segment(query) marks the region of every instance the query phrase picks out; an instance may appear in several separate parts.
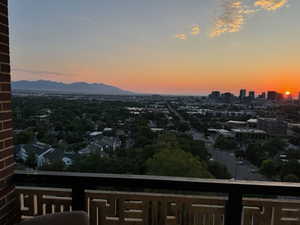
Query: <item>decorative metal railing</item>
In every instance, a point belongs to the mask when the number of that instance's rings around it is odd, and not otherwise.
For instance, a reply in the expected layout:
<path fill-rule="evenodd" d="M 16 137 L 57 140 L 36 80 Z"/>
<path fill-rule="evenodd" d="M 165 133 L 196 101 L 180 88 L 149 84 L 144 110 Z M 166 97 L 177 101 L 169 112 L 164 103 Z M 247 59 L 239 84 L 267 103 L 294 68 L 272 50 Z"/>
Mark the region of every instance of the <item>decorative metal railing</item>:
<path fill-rule="evenodd" d="M 133 224 L 140 225 L 220 225 L 226 224 L 236 225 L 300 225 L 300 201 L 294 200 L 284 200 L 276 199 L 275 195 L 299 195 L 300 188 L 299 184 L 243 182 L 192 179 L 180 178 L 136 176 L 59 173 L 37 172 L 39 173 L 17 172 L 15 179 L 17 183 L 17 193 L 20 198 L 20 204 L 21 214 L 24 219 L 39 215 L 57 212 L 70 211 L 77 208 L 85 210 L 89 213 L 91 225 L 129 225 Z M 140 191 L 146 188 L 166 189 L 172 191 L 198 191 L 228 193 L 222 197 L 216 197 L 209 195 L 202 196 L 196 193 L 192 195 L 180 194 L 145 193 Z M 260 194 L 271 195 L 275 199 L 245 198 L 246 194 L 257 194 L 260 189 Z M 105 187 L 132 188 L 134 191 L 108 191 L 96 190 Z M 25 186 L 31 184 L 40 187 Z M 235 218 L 240 218 L 238 222 Z M 241 205 L 241 211 L 238 210 Z M 82 186 L 81 190 L 78 185 Z"/>

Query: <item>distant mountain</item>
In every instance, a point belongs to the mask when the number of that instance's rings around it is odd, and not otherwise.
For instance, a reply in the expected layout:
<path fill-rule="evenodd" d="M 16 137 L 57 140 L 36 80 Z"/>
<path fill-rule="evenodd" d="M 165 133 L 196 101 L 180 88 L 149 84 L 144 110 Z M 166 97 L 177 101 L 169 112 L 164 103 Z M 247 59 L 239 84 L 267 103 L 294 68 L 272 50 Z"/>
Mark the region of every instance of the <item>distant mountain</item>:
<path fill-rule="evenodd" d="M 57 92 L 64 93 L 69 93 L 88 94 L 92 94 L 115 95 L 129 95 L 136 94 L 136 93 L 120 89 L 120 88 L 100 83 L 91 83 L 79 82 L 68 84 L 60 82 L 57 82 L 45 80 L 29 81 L 24 80 L 20 81 L 16 81 L 12 82 L 12 90 L 39 91 Z"/>

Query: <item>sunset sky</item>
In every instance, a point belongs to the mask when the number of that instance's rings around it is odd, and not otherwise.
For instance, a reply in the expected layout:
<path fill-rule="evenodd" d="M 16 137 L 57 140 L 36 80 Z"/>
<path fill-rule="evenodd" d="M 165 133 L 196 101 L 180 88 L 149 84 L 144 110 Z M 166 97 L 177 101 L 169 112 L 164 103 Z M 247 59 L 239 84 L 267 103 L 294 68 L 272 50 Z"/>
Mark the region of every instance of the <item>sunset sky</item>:
<path fill-rule="evenodd" d="M 50 0 L 9 0 L 10 8 L 11 44 L 13 80 L 35 80 L 42 79 L 69 82 L 85 81 L 109 84 L 128 90 L 144 93 L 189 94 L 206 94 L 213 90 L 237 92 L 241 87 L 257 91 L 274 90 L 283 92 L 288 90 L 295 94 L 300 91 L 300 0 L 294 0 Z"/>

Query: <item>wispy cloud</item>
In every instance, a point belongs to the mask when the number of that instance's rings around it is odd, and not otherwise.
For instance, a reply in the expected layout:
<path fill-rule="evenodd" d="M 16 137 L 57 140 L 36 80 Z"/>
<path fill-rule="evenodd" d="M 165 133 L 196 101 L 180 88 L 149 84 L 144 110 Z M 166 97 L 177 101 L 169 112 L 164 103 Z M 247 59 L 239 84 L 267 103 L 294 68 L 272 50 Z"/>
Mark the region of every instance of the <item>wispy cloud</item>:
<path fill-rule="evenodd" d="M 220 15 L 215 20 L 214 26 L 212 32 L 210 33 L 210 37 L 217 37 L 225 33 L 232 33 L 240 31 L 246 22 L 248 15 L 257 13 L 262 10 L 274 11 L 287 5 L 288 0 L 219 0 L 221 4 L 220 5 L 221 11 Z"/>
<path fill-rule="evenodd" d="M 216 37 L 221 35 L 224 33 L 232 33 L 240 31 L 242 27 L 245 23 L 247 15 L 252 14 L 256 12 L 256 10 L 252 9 L 245 5 L 244 5 L 242 0 L 222 0 L 221 3 L 221 15 L 216 18 L 213 30 L 210 34 L 210 37 Z"/>
<path fill-rule="evenodd" d="M 289 0 L 256 0 L 254 4 L 254 5 L 262 8 L 269 11 L 273 11 L 278 9 L 286 5 L 287 5 L 288 1 Z"/>
<path fill-rule="evenodd" d="M 257 13 L 263 10 L 270 11 L 274 11 L 285 6 L 287 7 L 289 0 L 217 0 L 220 2 L 219 15 L 215 19 L 214 25 L 209 35 L 212 38 L 218 37 L 225 33 L 230 33 L 239 32 L 243 27 L 246 22 L 249 15 Z M 198 35 L 201 30 L 199 25 L 193 25 L 191 30 L 188 34 L 184 33 L 176 35 L 176 38 L 182 40 L 187 40 L 188 35 Z"/>
<path fill-rule="evenodd" d="M 176 33 L 175 38 L 182 40 L 187 40 L 189 36 L 195 36 L 199 34 L 200 34 L 201 30 L 200 25 L 194 25 L 190 27 L 189 26 L 189 31 L 187 31 L 184 33 L 177 34 Z"/>
<path fill-rule="evenodd" d="M 187 35 L 185 34 L 176 34 L 175 37 L 177 39 L 183 40 L 187 40 Z"/>
<path fill-rule="evenodd" d="M 198 35 L 200 33 L 201 29 L 199 25 L 193 25 L 190 33 L 192 35 Z"/>
<path fill-rule="evenodd" d="M 19 72 L 31 74 L 40 75 L 44 75 L 61 76 L 68 76 L 72 74 L 69 74 L 60 72 L 48 71 L 38 70 L 34 70 L 19 68 L 12 68 L 12 71 L 15 72 Z"/>

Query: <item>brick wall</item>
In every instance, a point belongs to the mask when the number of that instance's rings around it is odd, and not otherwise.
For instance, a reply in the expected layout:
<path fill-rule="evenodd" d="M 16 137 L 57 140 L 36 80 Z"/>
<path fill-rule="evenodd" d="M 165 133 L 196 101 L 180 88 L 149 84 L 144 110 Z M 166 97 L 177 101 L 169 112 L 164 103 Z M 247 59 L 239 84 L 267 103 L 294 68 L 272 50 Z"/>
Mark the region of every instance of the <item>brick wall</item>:
<path fill-rule="evenodd" d="M 8 0 L 0 0 L 0 225 L 6 225 L 15 223 L 17 211 L 17 205 L 15 200 L 14 187 L 11 181 L 11 178 L 14 171 L 13 142 L 12 139 L 12 116 L 11 109 L 10 76 L 10 68 L 9 45 L 9 38 L 8 15 Z"/>

